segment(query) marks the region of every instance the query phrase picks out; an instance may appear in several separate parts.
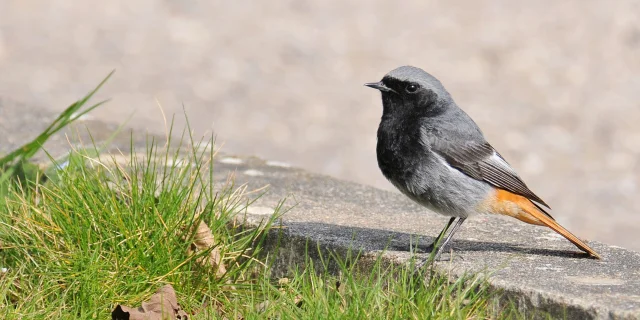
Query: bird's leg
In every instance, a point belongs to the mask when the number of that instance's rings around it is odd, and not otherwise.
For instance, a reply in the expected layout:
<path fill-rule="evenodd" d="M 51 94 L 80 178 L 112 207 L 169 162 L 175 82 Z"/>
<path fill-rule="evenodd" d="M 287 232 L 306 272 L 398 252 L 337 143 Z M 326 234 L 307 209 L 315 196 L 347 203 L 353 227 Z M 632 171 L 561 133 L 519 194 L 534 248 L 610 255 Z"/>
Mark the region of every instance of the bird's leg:
<path fill-rule="evenodd" d="M 455 221 L 456 217 L 452 217 L 434 240 L 427 248 L 427 252 L 431 252 L 436 248 L 438 244 L 442 239 L 453 222 Z"/>
<path fill-rule="evenodd" d="M 434 258 L 436 260 L 439 258 L 445 247 L 462 224 L 466 219 L 466 217 L 460 217 L 459 219 L 453 227 L 451 231 L 448 235 L 444 241 L 439 247 L 437 252 Z"/>
<path fill-rule="evenodd" d="M 430 244 L 428 248 L 428 252 L 433 252 L 437 247 L 438 249 L 438 244 L 446 233 L 455 220 L 456 218 L 457 217 L 452 217 L 448 222 L 446 225 L 435 239 L 432 244 Z M 422 261 L 416 265 L 416 270 L 421 268 L 424 264 L 425 265 L 428 260 L 428 258 Z"/>

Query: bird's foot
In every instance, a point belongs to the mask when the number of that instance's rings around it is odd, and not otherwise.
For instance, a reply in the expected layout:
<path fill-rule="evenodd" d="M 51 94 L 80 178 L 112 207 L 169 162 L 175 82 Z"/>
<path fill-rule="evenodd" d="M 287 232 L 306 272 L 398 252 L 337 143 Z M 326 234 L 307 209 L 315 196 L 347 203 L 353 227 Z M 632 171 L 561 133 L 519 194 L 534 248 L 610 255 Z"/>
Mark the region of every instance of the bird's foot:
<path fill-rule="evenodd" d="M 415 269 L 418 270 L 431 263 L 436 262 L 440 262 L 453 261 L 457 259 L 464 260 L 463 256 L 459 254 L 456 254 L 454 250 L 452 250 L 456 248 L 452 248 L 449 250 L 443 250 L 437 253 L 432 258 L 431 253 L 424 259 L 423 259 L 415 265 Z M 431 249 L 427 252 L 433 252 L 433 245 L 430 245 Z"/>

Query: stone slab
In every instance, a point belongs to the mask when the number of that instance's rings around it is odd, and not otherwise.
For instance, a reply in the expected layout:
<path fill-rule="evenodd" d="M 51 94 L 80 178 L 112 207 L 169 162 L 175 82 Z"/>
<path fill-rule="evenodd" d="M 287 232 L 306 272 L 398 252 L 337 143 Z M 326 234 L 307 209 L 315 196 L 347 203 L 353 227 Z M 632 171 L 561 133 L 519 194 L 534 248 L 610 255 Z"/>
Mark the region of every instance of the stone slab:
<path fill-rule="evenodd" d="M 468 272 L 490 272 L 490 284 L 496 289 L 502 290 L 524 310 L 536 310 L 548 312 L 554 316 L 572 319 L 640 319 L 640 253 L 592 241 L 590 245 L 603 256 L 601 261 L 586 258 L 571 244 L 550 230 L 495 216 L 478 216 L 467 220 L 453 241 L 455 255 L 451 262 L 439 262 L 437 269 L 458 276 Z M 284 198 L 289 209 L 282 218 L 283 227 L 277 259 L 277 272 L 286 272 L 292 265 L 304 262 L 307 245 L 319 245 L 321 249 L 343 252 L 351 248 L 364 250 L 365 255 L 376 256 L 384 250 L 384 259 L 390 263 L 406 263 L 413 255 L 409 245 L 418 243 L 420 248 L 425 248 L 448 220 L 412 203 L 402 195 L 293 168 L 286 163 L 266 161 L 257 158 L 220 155 L 215 161 L 215 178 L 222 183 L 232 174 L 237 184 L 247 183 L 250 190 L 268 186 L 267 192 L 247 209 L 250 223 L 265 218 Z M 0 97 L 0 152 L 7 152 L 37 135 L 56 115 Z M 109 150 L 127 152 L 132 142 L 141 152 L 150 139 L 141 134 L 131 135 L 129 130 L 124 130 L 113 141 Z M 87 142 L 87 127 L 95 141 L 105 141 L 117 127 L 88 119 L 77 126 Z M 64 155 L 72 148 L 64 135 L 57 135 L 45 147 L 54 156 Z M 150 136 L 158 141 L 164 138 Z M 423 259 L 424 253 L 416 256 Z"/>
<path fill-rule="evenodd" d="M 592 241 L 588 243 L 603 256 L 602 260 L 589 259 L 569 242 L 546 227 L 532 226 L 513 219 L 486 215 L 469 218 L 453 240 L 454 254 L 452 260 L 437 263 L 438 270 L 458 276 L 471 272 L 491 273 L 490 282 L 495 289 L 503 290 L 508 298 L 516 302 L 521 309 L 547 312 L 554 316 L 576 319 L 640 319 L 640 254 L 623 248 Z M 235 175 L 236 184 L 248 183 L 249 189 L 269 186 L 266 194 L 246 210 L 254 222 L 268 215 L 285 197 L 290 209 L 282 217 L 284 228 L 278 266 L 284 268 L 303 262 L 307 240 L 323 248 L 346 251 L 350 248 L 361 250 L 366 254 L 376 255 L 385 249 L 384 258 L 394 263 L 405 263 L 412 257 L 411 244 L 419 243 L 419 248 L 426 248 L 446 223 L 448 218 L 437 215 L 413 203 L 402 195 L 303 171 L 286 165 L 253 158 L 222 155 L 217 159 L 216 176 L 222 182 L 231 174 Z M 425 258 L 427 253 L 417 253 L 417 258 Z"/>

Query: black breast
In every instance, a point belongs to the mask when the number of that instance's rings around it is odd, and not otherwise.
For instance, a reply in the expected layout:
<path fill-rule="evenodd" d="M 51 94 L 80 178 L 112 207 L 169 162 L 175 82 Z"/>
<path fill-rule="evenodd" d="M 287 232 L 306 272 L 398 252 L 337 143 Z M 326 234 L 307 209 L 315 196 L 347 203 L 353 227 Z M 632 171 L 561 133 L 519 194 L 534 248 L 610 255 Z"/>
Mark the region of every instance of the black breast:
<path fill-rule="evenodd" d="M 411 125 L 405 122 L 388 119 L 383 118 L 378 129 L 377 138 L 377 158 L 379 167 L 386 178 L 392 180 L 401 182 L 409 178 L 428 154 L 420 142 L 420 130 L 418 125 Z"/>

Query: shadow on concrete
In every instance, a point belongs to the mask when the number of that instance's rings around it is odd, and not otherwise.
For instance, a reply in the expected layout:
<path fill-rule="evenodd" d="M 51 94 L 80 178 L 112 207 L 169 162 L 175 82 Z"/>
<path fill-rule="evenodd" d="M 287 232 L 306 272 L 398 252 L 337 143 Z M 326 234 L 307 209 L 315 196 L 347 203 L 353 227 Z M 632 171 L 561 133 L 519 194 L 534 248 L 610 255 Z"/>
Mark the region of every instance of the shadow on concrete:
<path fill-rule="evenodd" d="M 431 251 L 431 243 L 435 240 L 435 236 L 412 234 L 379 229 L 344 226 L 314 222 L 286 222 L 291 230 L 296 230 L 297 236 L 308 237 L 312 239 L 317 239 L 321 242 L 327 242 L 347 248 L 370 250 L 380 250 L 406 252 L 427 253 Z M 498 252 L 527 255 L 551 256 L 578 259 L 592 259 L 588 254 L 578 251 L 556 249 L 536 248 L 529 247 L 526 243 L 516 244 L 461 239 L 454 237 L 447 249 L 453 248 L 453 253 L 462 254 L 466 252 Z"/>

